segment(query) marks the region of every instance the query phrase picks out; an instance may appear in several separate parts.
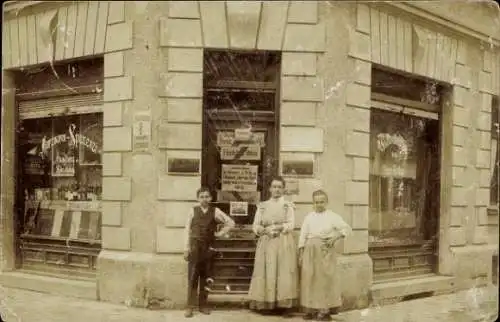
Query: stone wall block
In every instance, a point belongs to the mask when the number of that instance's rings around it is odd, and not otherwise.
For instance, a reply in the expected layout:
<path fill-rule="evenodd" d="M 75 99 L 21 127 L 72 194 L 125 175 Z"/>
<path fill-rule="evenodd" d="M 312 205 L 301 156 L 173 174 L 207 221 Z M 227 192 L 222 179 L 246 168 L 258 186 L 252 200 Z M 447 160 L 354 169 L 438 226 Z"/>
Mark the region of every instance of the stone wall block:
<path fill-rule="evenodd" d="M 102 248 L 110 250 L 118 250 L 127 251 L 131 249 L 131 233 L 130 228 L 118 227 L 111 227 L 104 226 L 102 229 Z"/>

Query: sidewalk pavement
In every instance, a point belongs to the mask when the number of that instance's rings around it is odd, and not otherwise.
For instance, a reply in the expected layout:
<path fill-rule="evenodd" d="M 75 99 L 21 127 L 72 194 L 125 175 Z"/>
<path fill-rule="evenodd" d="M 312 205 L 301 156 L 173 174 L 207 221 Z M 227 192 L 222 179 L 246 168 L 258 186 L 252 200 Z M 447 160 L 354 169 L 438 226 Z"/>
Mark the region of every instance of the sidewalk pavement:
<path fill-rule="evenodd" d="M 184 318 L 183 311 L 176 310 L 170 311 L 153 311 L 94 301 L 76 299 L 16 289 L 0 287 L 0 311 L 5 322 L 111 322 L 115 321 L 136 322 L 173 322 L 182 321 L 205 322 L 226 322 L 303 321 L 301 316 L 285 319 L 281 317 L 265 317 L 246 310 L 216 310 L 209 316 L 196 315 L 190 319 Z M 495 321 L 498 315 L 498 286 L 491 285 L 483 288 L 474 288 L 456 293 L 397 303 L 380 307 L 372 307 L 362 310 L 344 312 L 335 317 L 333 321 L 358 322 L 393 322 L 402 322 L 453 321 L 460 322 L 483 321 Z"/>

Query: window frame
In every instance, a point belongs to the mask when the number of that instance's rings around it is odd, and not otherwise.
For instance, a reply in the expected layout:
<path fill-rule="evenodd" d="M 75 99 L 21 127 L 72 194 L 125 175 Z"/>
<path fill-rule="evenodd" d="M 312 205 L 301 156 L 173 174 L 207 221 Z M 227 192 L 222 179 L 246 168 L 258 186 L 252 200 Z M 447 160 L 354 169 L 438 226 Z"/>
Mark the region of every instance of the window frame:
<path fill-rule="evenodd" d="M 398 114 L 404 114 L 413 117 L 426 119 L 440 122 L 439 111 L 440 109 L 438 105 L 434 105 L 418 102 L 412 102 L 412 104 L 408 104 L 407 100 L 378 93 L 371 93 L 371 109 Z M 389 247 L 400 245 L 389 243 L 383 241 L 369 241 L 370 247 L 390 246 Z M 407 213 L 418 212 L 418 210 L 415 205 L 411 204 L 408 209 Z M 381 176 L 373 173 L 371 169 L 372 165 L 371 155 L 370 157 L 370 180 L 372 176 L 379 177 Z M 389 204 L 392 205 L 394 202 L 394 196 L 390 198 Z M 415 186 L 411 186 L 413 191 L 414 195 L 417 191 Z M 370 138 L 373 134 L 372 129 L 370 131 Z M 373 181 L 369 180 L 369 184 L 371 185 Z M 370 190 L 370 201 L 372 198 Z M 442 140 L 440 136 L 438 140 Z M 383 211 L 378 215 L 382 215 Z"/>
<path fill-rule="evenodd" d="M 493 161 L 490 165 L 490 185 L 489 183 L 490 195 L 489 202 L 488 213 L 492 215 L 498 215 L 500 211 L 499 209 L 500 205 L 500 100 L 499 96 L 491 96 L 491 130 L 490 134 L 491 140 L 491 144 L 490 153 L 493 153 L 493 145 L 496 140 L 496 157 L 490 156 Z M 495 166 L 496 168 L 496 189 L 495 186 Z M 495 193 L 496 195 L 496 201 L 495 198 Z"/>

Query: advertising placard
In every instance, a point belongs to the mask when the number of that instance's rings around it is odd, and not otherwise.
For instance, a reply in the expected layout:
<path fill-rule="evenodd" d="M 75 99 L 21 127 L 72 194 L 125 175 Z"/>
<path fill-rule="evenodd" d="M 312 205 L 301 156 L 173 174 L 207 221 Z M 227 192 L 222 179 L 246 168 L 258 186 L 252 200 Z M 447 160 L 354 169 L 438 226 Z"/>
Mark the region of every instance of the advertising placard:
<path fill-rule="evenodd" d="M 223 164 L 222 169 L 221 182 L 222 180 L 221 189 L 224 191 L 257 191 L 258 171 L 258 166 L 254 165 L 235 165 Z"/>
<path fill-rule="evenodd" d="M 224 146 L 220 147 L 220 152 L 221 160 L 260 160 L 261 156 L 261 148 L 257 145 L 239 145 L 237 146 Z"/>
<path fill-rule="evenodd" d="M 225 130 L 227 131 L 219 131 L 217 134 L 217 145 L 220 147 L 226 146 L 230 146 L 234 145 L 236 140 L 235 138 L 235 134 L 233 131 L 229 131 Z M 260 146 L 260 147 L 264 147 L 265 145 L 265 133 L 263 132 L 252 132 L 248 144 L 256 144 Z"/>

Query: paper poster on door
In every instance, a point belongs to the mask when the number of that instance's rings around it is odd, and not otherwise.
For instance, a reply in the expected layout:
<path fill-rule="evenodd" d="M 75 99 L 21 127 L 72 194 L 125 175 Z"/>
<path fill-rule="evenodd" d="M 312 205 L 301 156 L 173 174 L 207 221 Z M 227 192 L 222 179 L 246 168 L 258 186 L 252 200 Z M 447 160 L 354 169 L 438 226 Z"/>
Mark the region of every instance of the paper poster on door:
<path fill-rule="evenodd" d="M 231 131 L 219 131 L 217 134 L 217 144 L 219 147 L 228 146 L 232 146 L 236 143 L 235 136 L 235 132 Z M 260 147 L 264 147 L 265 145 L 265 133 L 263 132 L 255 132 L 251 133 L 251 138 L 248 143 L 251 144 L 256 144 L 260 146 Z"/>
<path fill-rule="evenodd" d="M 230 215 L 233 216 L 248 216 L 248 203 L 239 201 L 240 202 L 230 202 Z"/>
<path fill-rule="evenodd" d="M 257 191 L 258 171 L 258 166 L 254 165 L 236 165 L 222 164 L 221 186 L 221 190 L 226 191 Z"/>
<path fill-rule="evenodd" d="M 236 146 L 221 146 L 220 151 L 221 160 L 260 160 L 261 156 L 261 148 L 257 145 L 240 145 Z"/>

